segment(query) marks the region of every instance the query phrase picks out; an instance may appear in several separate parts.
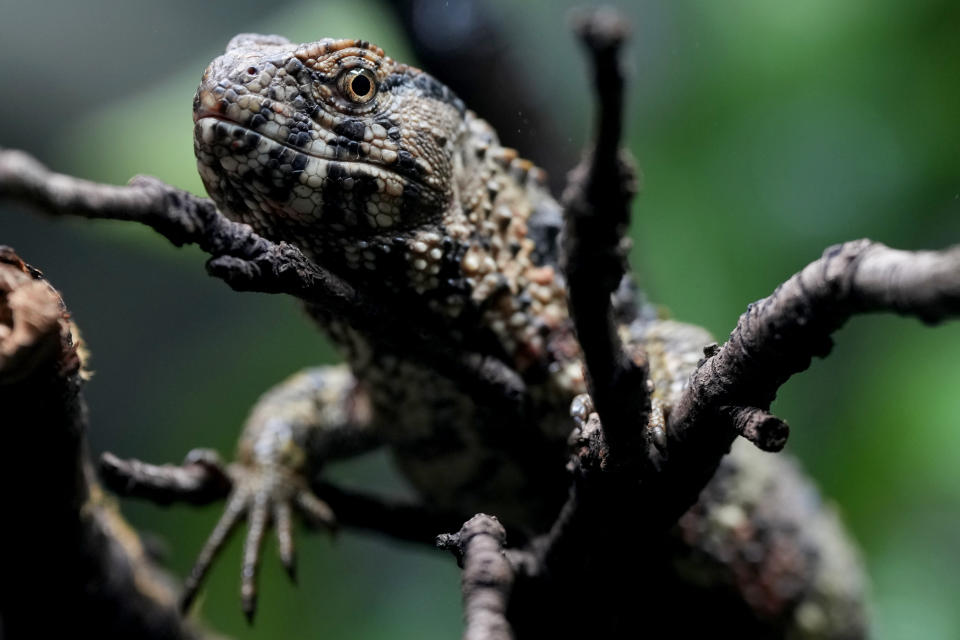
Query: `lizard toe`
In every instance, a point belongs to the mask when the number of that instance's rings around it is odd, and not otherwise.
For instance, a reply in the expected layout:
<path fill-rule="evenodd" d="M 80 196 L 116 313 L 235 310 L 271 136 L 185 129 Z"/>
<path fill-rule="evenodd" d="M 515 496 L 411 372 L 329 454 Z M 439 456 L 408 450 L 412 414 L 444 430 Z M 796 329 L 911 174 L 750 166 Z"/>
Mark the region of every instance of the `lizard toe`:
<path fill-rule="evenodd" d="M 195 599 L 213 561 L 241 520 L 246 517 L 248 528 L 244 543 L 241 570 L 241 608 L 248 621 L 252 623 L 256 613 L 258 597 L 257 582 L 264 540 L 271 525 L 275 526 L 280 560 L 292 581 L 296 582 L 293 512 L 296 508 L 309 526 L 334 529 L 335 518 L 329 506 L 313 494 L 300 476 L 275 465 L 263 466 L 237 463 L 228 468 L 233 487 L 223 514 L 202 549 L 186 581 L 180 607 L 185 612 Z"/>
<path fill-rule="evenodd" d="M 184 588 L 180 601 L 180 610 L 186 612 L 192 604 L 207 573 L 213 561 L 224 545 L 244 514 L 247 508 L 247 496 L 244 489 L 240 488 L 234 490 L 227 499 L 227 504 L 222 515 L 201 550 L 184 584 Z"/>
<path fill-rule="evenodd" d="M 241 605 L 248 622 L 252 624 L 256 612 L 257 594 L 256 580 L 260 561 L 260 554 L 268 523 L 271 494 L 270 490 L 260 490 L 253 495 L 248 517 L 248 531 L 244 547 L 241 574 Z"/>
<path fill-rule="evenodd" d="M 273 518 L 276 531 L 280 559 L 291 581 L 296 584 L 296 566 L 295 547 L 293 535 L 292 509 L 289 502 L 284 501 L 276 503 L 273 507 Z"/>
<path fill-rule="evenodd" d="M 307 523 L 313 527 L 324 528 L 333 531 L 338 527 L 334 513 L 327 503 L 322 500 L 315 495 L 308 489 L 302 489 L 295 494 L 295 504 Z"/>

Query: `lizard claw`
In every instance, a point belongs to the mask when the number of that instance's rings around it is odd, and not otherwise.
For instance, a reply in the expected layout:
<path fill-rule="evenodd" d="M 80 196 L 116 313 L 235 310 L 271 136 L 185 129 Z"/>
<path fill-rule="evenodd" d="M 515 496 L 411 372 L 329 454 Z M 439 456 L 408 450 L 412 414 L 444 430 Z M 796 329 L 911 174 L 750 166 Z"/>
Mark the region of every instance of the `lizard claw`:
<path fill-rule="evenodd" d="M 334 514 L 328 505 L 313 494 L 306 482 L 301 476 L 279 466 L 272 465 L 262 466 L 237 463 L 227 468 L 233 484 L 224 512 L 201 550 L 185 583 L 180 605 L 184 612 L 190 608 L 213 561 L 241 520 L 245 516 L 249 524 L 243 551 L 241 575 L 241 607 L 248 620 L 252 624 L 256 610 L 257 600 L 256 581 L 263 542 L 270 524 L 275 527 L 281 561 L 291 579 L 295 582 L 295 554 L 292 513 L 295 508 L 310 525 L 334 529 L 335 523 Z"/>

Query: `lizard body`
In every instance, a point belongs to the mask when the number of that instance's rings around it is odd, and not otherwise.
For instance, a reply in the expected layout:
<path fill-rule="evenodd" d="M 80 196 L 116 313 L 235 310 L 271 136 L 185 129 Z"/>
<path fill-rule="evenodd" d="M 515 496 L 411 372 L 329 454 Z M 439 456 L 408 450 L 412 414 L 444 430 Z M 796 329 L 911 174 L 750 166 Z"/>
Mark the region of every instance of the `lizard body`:
<path fill-rule="evenodd" d="M 514 510 L 525 501 L 515 494 L 526 483 L 531 494 L 527 503 L 545 505 L 537 524 L 554 515 L 565 492 L 552 496 L 538 484 L 562 488 L 563 456 L 571 425 L 567 411 L 571 397 L 585 390 L 577 346 L 566 309 L 563 279 L 555 268 L 559 207 L 546 191 L 539 170 L 499 144 L 495 133 L 445 88 L 422 71 L 393 61 L 374 46 L 362 41 L 327 41 L 298 47 L 274 38 L 239 36 L 207 71 L 195 103 L 197 164 L 212 197 L 227 215 L 248 223 L 265 236 L 294 243 L 314 259 L 390 305 L 436 316 L 448 329 L 452 349 L 467 346 L 505 361 L 525 379 L 538 423 L 552 432 L 542 450 L 526 441 L 513 466 L 504 445 L 527 427 L 508 416 L 491 414 L 472 402 L 471 395 L 417 362 L 416 353 L 399 353 L 314 308 L 311 314 L 339 346 L 358 381 L 370 395 L 377 432 L 393 448 L 400 466 L 418 489 L 443 507 L 473 510 L 490 507 L 493 496 L 514 496 L 497 510 L 508 523 L 530 520 Z M 358 104 L 341 95 L 344 79 L 363 79 L 376 95 Z"/>
<path fill-rule="evenodd" d="M 242 593 L 246 609 L 252 607 L 258 551 L 269 520 L 277 527 L 284 562 L 292 562 L 291 506 L 314 521 L 330 522 L 330 510 L 310 492 L 309 484 L 326 462 L 386 444 L 401 470 L 428 504 L 469 515 L 481 511 L 497 514 L 520 539 L 545 531 L 568 493 L 567 460 L 571 401 L 586 390 L 579 348 L 568 313 L 563 277 L 557 269 L 560 208 L 547 191 L 542 171 L 499 144 L 496 133 L 438 81 L 416 68 L 393 61 L 374 45 L 361 40 L 326 40 L 297 46 L 280 37 L 248 35 L 234 37 L 224 54 L 207 68 L 194 102 L 195 146 L 199 170 L 209 193 L 223 213 L 271 239 L 290 243 L 394 312 L 402 325 L 428 318 L 446 330 L 435 338 L 452 351 L 468 349 L 505 363 L 524 382 L 526 412 L 514 415 L 476 401 L 472 392 L 429 367 L 414 350 L 387 344 L 314 306 L 307 310 L 343 352 L 346 364 L 301 373 L 261 398 L 247 422 L 231 472 L 236 484 L 225 513 L 187 582 L 189 600 L 230 529 L 246 514 L 251 524 L 245 549 Z M 759 453 L 737 446 L 705 493 L 713 501 L 700 503 L 680 523 L 678 537 L 716 569 L 715 582 L 737 585 L 727 547 L 743 543 L 750 517 L 759 507 L 780 467 L 773 457 L 754 465 Z M 655 419 L 668 414 L 711 338 L 703 329 L 663 319 L 641 304 L 620 327 L 627 344 L 644 348 L 650 361 Z M 806 586 L 793 594 L 766 594 L 765 603 L 798 611 L 824 593 L 817 580 L 834 561 L 812 541 L 793 568 Z M 831 515 L 812 502 L 806 516 L 836 527 Z M 856 571 L 828 585 L 855 593 Z M 765 571 L 763 563 L 751 561 L 752 570 Z"/>

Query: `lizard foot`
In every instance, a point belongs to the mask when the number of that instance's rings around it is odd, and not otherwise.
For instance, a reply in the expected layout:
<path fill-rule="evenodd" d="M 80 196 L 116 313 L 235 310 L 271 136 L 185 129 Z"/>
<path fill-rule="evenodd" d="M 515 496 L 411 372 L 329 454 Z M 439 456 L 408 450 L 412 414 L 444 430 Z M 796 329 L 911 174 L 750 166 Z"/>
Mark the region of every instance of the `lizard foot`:
<path fill-rule="evenodd" d="M 233 485 L 223 514 L 208 538 L 186 580 L 181 601 L 181 610 L 186 611 L 192 603 L 214 559 L 242 518 L 246 517 L 249 525 L 244 545 L 241 575 L 241 603 L 244 614 L 251 624 L 255 615 L 257 599 L 256 580 L 263 541 L 270 525 L 275 527 L 281 561 L 291 579 L 295 581 L 295 559 L 292 513 L 295 508 L 309 525 L 335 529 L 335 517 L 330 507 L 312 492 L 304 477 L 280 465 L 260 465 L 248 463 L 235 463 L 226 468 Z M 210 452 L 200 450 L 188 453 L 187 462 L 203 464 Z"/>

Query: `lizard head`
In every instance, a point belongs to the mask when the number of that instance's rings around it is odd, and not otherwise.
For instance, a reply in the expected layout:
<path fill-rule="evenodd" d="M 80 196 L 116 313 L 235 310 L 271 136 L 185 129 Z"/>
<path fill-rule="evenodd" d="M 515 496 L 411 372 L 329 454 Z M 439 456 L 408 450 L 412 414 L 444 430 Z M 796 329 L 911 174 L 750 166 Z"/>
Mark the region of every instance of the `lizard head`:
<path fill-rule="evenodd" d="M 352 283 L 428 313 L 439 313 L 463 329 L 493 331 L 506 351 L 526 361 L 538 361 L 544 349 L 542 336 L 567 322 L 562 282 L 548 263 L 559 226 L 559 208 L 546 191 L 544 173 L 500 144 L 493 129 L 469 110 L 447 87 L 419 69 L 393 61 L 377 47 L 361 40 L 323 40 L 298 46 L 281 37 L 245 34 L 233 38 L 225 53 L 207 67 L 194 101 L 194 141 L 199 170 L 209 194 L 226 216 L 248 224 L 270 240 L 290 242 L 319 264 L 347 278 Z"/>
<path fill-rule="evenodd" d="M 272 239 L 292 242 L 320 262 L 362 261 L 362 250 L 345 257 L 344 252 L 433 225 L 454 202 L 454 142 L 464 129 L 464 105 L 448 88 L 418 69 L 395 62 L 374 45 L 362 40 L 323 40 L 298 46 L 279 36 L 236 35 L 224 54 L 209 64 L 194 100 L 195 148 L 199 170 L 209 194 L 226 215 L 251 225 L 257 232 Z"/>

